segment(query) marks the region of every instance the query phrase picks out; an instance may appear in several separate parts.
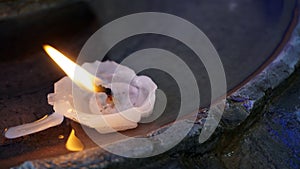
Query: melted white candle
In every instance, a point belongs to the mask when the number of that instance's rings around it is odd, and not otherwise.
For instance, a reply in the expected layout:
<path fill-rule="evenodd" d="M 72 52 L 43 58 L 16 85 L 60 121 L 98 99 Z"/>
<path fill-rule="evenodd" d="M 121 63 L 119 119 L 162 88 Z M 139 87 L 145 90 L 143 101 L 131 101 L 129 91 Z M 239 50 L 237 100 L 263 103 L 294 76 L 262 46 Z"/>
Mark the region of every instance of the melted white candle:
<path fill-rule="evenodd" d="M 129 68 L 110 61 L 102 62 L 96 61 L 93 63 L 84 63 L 82 67 L 92 74 L 96 72 L 96 76 L 102 78 L 101 84 L 96 84 L 111 88 L 113 95 L 113 104 L 106 102 L 107 96 L 105 93 L 93 93 L 89 91 L 81 89 L 75 85 L 72 86 L 71 78 L 65 77 L 54 84 L 54 93 L 50 93 L 48 96 L 48 103 L 53 106 L 54 111 L 60 113 L 54 113 L 47 117 L 34 122 L 9 128 L 5 134 L 5 138 L 16 138 L 44 130 L 62 123 L 64 116 L 70 119 L 95 129 L 101 133 L 107 133 L 136 128 L 138 123 L 142 117 L 148 117 L 152 112 L 155 101 L 155 91 L 157 87 L 153 81 L 149 77 L 143 76 L 137 76 L 134 71 Z M 74 91 L 77 91 L 75 95 L 74 97 Z"/>
<path fill-rule="evenodd" d="M 53 105 L 56 112 L 62 112 L 64 116 L 96 130 L 101 133 L 107 133 L 125 130 L 135 128 L 142 117 L 148 117 L 152 112 L 155 101 L 155 91 L 157 87 L 153 81 L 149 77 L 143 76 L 137 76 L 134 71 L 129 68 L 110 61 L 102 62 L 97 61 L 93 63 L 84 63 L 82 67 L 92 74 L 96 73 L 96 76 L 102 80 L 102 83 L 96 85 L 101 85 L 111 89 L 113 94 L 113 104 L 106 101 L 107 97 L 106 93 L 96 93 L 88 92 L 79 88 L 72 84 L 71 79 L 66 77 L 55 83 L 55 89 L 54 94 L 50 94 L 48 98 L 49 103 Z"/>

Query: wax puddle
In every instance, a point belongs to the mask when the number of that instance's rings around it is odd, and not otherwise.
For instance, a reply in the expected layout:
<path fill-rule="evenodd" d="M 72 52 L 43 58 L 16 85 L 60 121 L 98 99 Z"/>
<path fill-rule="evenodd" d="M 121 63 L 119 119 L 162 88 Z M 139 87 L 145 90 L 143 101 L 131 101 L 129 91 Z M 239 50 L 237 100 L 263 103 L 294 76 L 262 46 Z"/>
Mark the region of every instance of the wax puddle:
<path fill-rule="evenodd" d="M 31 134 L 42 131 L 55 126 L 59 125 L 63 122 L 64 118 L 65 117 L 61 114 L 55 112 L 48 116 L 49 115 L 47 115 L 40 119 L 31 123 L 27 123 L 22 125 L 17 126 L 8 128 L 5 132 L 5 137 L 9 139 L 12 139 L 20 137 Z"/>

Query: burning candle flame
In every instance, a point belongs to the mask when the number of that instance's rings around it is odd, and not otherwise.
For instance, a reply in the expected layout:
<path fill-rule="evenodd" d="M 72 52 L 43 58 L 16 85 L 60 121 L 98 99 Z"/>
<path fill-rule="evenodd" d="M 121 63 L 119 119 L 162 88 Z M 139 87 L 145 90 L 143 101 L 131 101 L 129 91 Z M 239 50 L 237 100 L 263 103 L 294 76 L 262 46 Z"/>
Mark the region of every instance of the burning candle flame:
<path fill-rule="evenodd" d="M 96 81 L 102 82 L 100 80 L 100 79 L 94 76 L 84 69 L 75 63 L 60 52 L 51 46 L 49 45 L 44 45 L 43 47 L 44 49 L 47 53 L 60 67 L 67 75 L 71 80 L 79 86 L 92 92 L 99 91 L 99 87 L 96 87 L 95 82 Z M 75 74 L 76 72 L 76 76 Z"/>

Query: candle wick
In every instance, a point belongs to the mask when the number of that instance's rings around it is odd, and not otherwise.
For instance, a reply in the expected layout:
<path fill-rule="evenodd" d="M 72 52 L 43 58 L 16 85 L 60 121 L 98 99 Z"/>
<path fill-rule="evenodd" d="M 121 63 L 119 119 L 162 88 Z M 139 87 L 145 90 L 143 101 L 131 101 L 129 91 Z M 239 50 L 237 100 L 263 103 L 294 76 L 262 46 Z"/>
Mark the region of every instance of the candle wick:
<path fill-rule="evenodd" d="M 109 88 L 105 88 L 105 92 L 107 95 L 108 96 L 112 96 L 113 94 L 111 89 Z"/>

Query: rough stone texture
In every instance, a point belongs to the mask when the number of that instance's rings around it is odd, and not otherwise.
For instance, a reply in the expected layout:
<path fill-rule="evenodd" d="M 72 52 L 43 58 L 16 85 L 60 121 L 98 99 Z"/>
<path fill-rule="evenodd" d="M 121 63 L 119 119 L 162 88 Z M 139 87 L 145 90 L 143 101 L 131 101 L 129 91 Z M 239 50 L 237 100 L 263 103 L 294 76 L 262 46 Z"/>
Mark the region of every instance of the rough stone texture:
<path fill-rule="evenodd" d="M 285 89 L 278 98 L 273 99 L 268 109 L 265 111 L 257 113 L 257 117 L 253 117 L 252 120 L 257 120 L 250 129 L 240 133 L 240 137 L 228 145 L 223 151 L 221 158 L 227 168 L 239 168 L 243 169 L 250 168 L 281 168 L 296 169 L 300 168 L 300 146 L 299 142 L 300 138 L 300 123 L 299 119 L 300 97 L 299 99 L 300 93 L 299 89 L 300 83 L 300 71 L 298 70 L 291 78 L 291 80 L 285 83 L 285 85 L 280 87 Z"/>
<path fill-rule="evenodd" d="M 93 148 L 82 152 L 76 153 L 72 153 L 65 155 L 59 157 L 61 158 L 51 158 L 40 161 L 38 160 L 30 162 L 26 162 L 21 166 L 16 168 L 30 169 L 33 168 L 104 168 L 108 166 L 108 164 L 119 162 L 123 161 L 120 157 L 110 154 L 106 153 L 102 150 L 98 148 Z M 75 162 L 74 159 L 78 159 Z"/>

